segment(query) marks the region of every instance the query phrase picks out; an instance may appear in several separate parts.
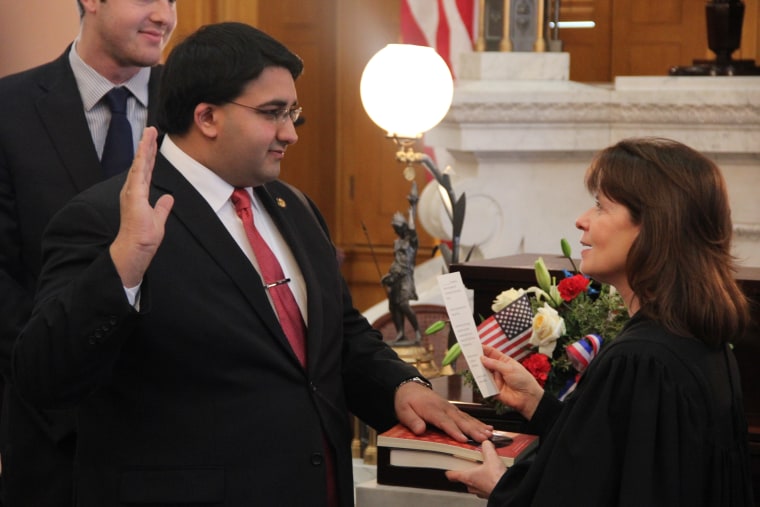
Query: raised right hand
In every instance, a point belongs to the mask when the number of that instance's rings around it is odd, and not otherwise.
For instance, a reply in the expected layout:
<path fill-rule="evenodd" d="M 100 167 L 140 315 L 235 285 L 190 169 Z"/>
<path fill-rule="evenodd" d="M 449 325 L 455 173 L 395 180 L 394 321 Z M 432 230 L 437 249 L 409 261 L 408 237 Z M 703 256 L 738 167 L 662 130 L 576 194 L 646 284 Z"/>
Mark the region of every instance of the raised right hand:
<path fill-rule="evenodd" d="M 120 210 L 121 216 L 120 227 L 116 237 L 110 247 L 109 251 L 124 286 L 129 288 L 137 286 L 141 281 L 163 238 L 165 224 L 174 202 L 173 195 L 162 195 L 153 208 L 150 204 L 148 198 L 157 148 L 157 130 L 153 127 L 147 127 L 144 132 L 120 195 Z"/>

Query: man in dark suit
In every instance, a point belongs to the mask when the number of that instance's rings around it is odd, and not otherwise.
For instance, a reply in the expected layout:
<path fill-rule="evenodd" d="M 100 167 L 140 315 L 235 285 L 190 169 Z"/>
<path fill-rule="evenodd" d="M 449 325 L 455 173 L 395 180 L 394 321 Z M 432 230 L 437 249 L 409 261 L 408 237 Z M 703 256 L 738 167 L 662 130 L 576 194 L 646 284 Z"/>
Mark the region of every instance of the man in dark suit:
<path fill-rule="evenodd" d="M 136 4 L 128 0 L 81 0 L 79 5 L 81 18 L 80 33 L 72 45 L 55 61 L 0 80 L 0 109 L 3 119 L 0 123 L 0 292 L 0 370 L 6 383 L 2 412 L 0 446 L 4 506 L 71 506 L 71 464 L 74 442 L 73 415 L 65 411 L 33 411 L 21 401 L 10 383 L 10 356 L 13 342 L 29 316 L 40 267 L 40 242 L 43 231 L 50 219 L 70 198 L 104 178 L 100 163 L 110 116 L 109 107 L 100 99 L 116 84 L 131 90 L 126 112 L 136 141 L 146 125 L 154 125 L 159 73 L 155 66 L 176 23 L 175 2 L 166 0 Z"/>
<path fill-rule="evenodd" d="M 202 28 L 179 44 L 168 58 L 162 74 L 159 125 L 166 135 L 156 159 L 156 130 L 146 129 L 130 172 L 97 185 L 71 201 L 52 221 L 43 241 L 44 264 L 35 309 L 14 350 L 14 381 L 24 397 L 41 408 L 77 407 L 79 430 L 76 457 L 76 497 L 78 506 L 205 504 L 223 506 L 282 505 L 292 506 L 353 505 L 349 411 L 381 431 L 399 420 L 419 433 L 431 422 L 462 442 L 468 434 L 479 441 L 488 437 L 491 428 L 463 413 L 429 389 L 417 370 L 401 361 L 353 306 L 323 219 L 311 201 L 294 188 L 278 180 L 281 159 L 297 139 L 294 124 L 300 113 L 294 81 L 302 72 L 302 60 L 258 29 L 239 23 L 223 23 Z M 278 279 L 267 278 L 261 241 L 265 242 L 283 270 Z M 280 309 L 275 291 L 285 288 L 292 294 L 296 313 L 287 318 Z M 290 327 L 305 324 L 305 344 L 292 340 Z M 252 201 L 254 224 L 237 208 L 241 201 Z"/>

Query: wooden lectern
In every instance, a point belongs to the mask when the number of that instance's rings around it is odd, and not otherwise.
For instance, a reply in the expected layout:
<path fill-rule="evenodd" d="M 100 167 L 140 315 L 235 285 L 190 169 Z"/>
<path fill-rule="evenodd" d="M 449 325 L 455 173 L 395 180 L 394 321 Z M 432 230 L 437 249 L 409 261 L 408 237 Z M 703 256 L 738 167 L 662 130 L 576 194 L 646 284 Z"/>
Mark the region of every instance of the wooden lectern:
<path fill-rule="evenodd" d="M 492 314 L 490 307 L 493 299 L 501 292 L 510 288 L 526 288 L 536 285 L 534 270 L 534 261 L 542 256 L 551 274 L 559 279 L 563 277 L 562 270 L 572 270 L 570 262 L 561 256 L 548 254 L 522 254 L 511 256 L 452 265 L 450 270 L 460 272 L 465 286 L 474 291 L 474 314 L 486 316 Z M 741 286 L 752 302 L 753 323 L 746 337 L 735 345 L 734 351 L 740 368 L 746 418 L 749 426 L 749 435 L 753 485 L 756 496 L 760 494 L 760 370 L 757 366 L 760 361 L 760 268 L 741 268 L 736 276 Z"/>

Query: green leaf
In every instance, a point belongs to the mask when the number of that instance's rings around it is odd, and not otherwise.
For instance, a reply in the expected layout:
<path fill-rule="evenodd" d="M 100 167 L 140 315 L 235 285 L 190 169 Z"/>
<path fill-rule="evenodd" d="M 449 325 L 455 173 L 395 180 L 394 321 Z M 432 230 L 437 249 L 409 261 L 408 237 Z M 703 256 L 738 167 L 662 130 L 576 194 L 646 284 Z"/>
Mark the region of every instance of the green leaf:
<path fill-rule="evenodd" d="M 427 328 L 426 327 L 425 333 L 426 335 L 430 335 L 435 333 L 445 328 L 447 321 L 441 320 L 434 322 Z"/>
<path fill-rule="evenodd" d="M 442 361 L 441 366 L 447 366 L 455 360 L 461 355 L 461 347 L 458 342 L 451 346 L 444 357 Z"/>

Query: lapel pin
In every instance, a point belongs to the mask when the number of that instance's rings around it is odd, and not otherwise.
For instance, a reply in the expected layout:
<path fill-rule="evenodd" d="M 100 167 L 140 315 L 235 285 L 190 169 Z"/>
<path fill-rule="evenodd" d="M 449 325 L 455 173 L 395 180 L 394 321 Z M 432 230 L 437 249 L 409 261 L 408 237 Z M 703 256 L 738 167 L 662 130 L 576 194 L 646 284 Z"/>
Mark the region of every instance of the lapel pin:
<path fill-rule="evenodd" d="M 276 200 L 278 206 L 282 208 L 286 208 L 287 204 L 286 204 L 285 200 L 280 197 L 277 197 Z"/>

